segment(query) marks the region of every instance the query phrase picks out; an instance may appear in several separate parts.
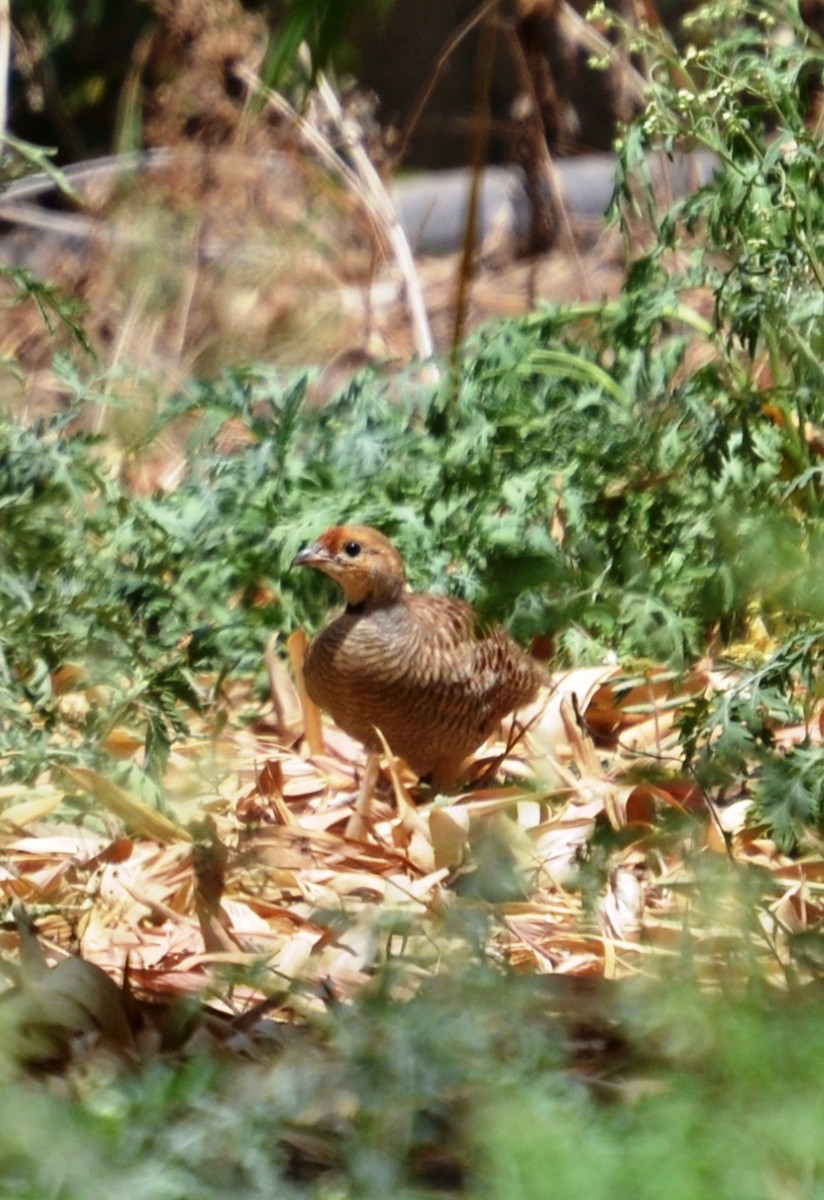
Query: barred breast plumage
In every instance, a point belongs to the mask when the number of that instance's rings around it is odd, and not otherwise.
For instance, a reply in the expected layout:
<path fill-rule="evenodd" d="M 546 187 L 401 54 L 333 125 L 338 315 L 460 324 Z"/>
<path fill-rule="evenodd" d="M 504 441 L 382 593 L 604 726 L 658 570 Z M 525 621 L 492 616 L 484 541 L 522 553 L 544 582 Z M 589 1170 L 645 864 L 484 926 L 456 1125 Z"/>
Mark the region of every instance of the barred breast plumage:
<path fill-rule="evenodd" d="M 385 536 L 370 527 L 353 525 L 332 527 L 312 546 L 299 551 L 293 565 L 308 565 L 329 574 L 343 589 L 347 607 L 312 640 L 305 659 L 304 674 L 308 694 L 340 727 L 371 750 L 380 749 L 379 728 L 393 752 L 403 758 L 416 773 L 442 783 L 449 780 L 465 758 L 488 738 L 505 715 L 535 698 L 543 670 L 499 628 L 484 629 L 476 612 L 462 601 L 439 595 L 406 591 L 404 561 Z"/>

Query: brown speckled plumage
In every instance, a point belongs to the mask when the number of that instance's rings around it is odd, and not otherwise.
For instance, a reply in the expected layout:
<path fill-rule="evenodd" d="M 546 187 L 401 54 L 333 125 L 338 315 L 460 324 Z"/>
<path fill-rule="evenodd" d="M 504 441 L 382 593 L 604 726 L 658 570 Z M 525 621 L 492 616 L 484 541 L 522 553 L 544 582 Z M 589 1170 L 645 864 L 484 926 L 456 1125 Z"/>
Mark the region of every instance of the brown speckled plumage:
<path fill-rule="evenodd" d="M 341 728 L 373 751 L 381 748 L 374 728 L 379 727 L 392 751 L 404 759 L 417 774 L 443 782 L 452 778 L 463 759 L 486 740 L 506 714 L 535 698 L 542 676 L 541 668 L 499 628 L 482 629 L 476 612 L 464 602 L 444 596 L 406 591 L 403 559 L 380 532 L 365 526 L 336 526 L 296 556 L 294 564 L 312 566 L 331 576 L 342 587 L 348 605 L 311 641 L 303 668 L 309 698 L 329 713 Z"/>

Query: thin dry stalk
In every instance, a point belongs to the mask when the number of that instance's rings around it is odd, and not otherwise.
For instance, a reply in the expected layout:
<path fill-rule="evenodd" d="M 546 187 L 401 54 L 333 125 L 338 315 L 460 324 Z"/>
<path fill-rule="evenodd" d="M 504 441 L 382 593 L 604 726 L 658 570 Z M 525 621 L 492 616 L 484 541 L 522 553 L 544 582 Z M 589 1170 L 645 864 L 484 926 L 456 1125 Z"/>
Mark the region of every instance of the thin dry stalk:
<path fill-rule="evenodd" d="M 497 7 L 499 0 L 487 0 L 459 26 L 444 45 L 437 59 L 431 75 L 417 101 L 403 131 L 395 158 L 396 163 L 402 162 L 405 157 L 411 137 L 440 79 L 449 66 L 449 60 L 461 43 L 486 16 L 489 12 Z"/>
<path fill-rule="evenodd" d="M 471 146 L 471 179 L 463 243 L 456 290 L 451 351 L 453 374 L 457 365 L 468 313 L 470 289 L 474 270 L 477 225 L 481 180 L 486 161 L 491 116 L 490 105 L 498 0 L 484 8 L 477 59 L 477 79 L 473 118 L 473 130 Z"/>
<path fill-rule="evenodd" d="M 364 198 L 369 210 L 380 223 L 393 253 L 404 282 L 416 349 L 422 360 L 430 360 L 435 352 L 422 290 L 411 249 L 394 204 L 365 149 L 360 128 L 356 122 L 343 113 L 337 96 L 325 76 L 321 72 L 318 76 L 318 94 L 352 158 L 357 176 L 362 186 Z M 432 381 L 437 382 L 437 368 Z"/>
<path fill-rule="evenodd" d="M 272 109 L 284 117 L 291 123 L 311 149 L 315 151 L 322 163 L 356 193 L 360 195 L 357 176 L 340 157 L 322 134 L 294 108 L 284 96 L 263 84 L 258 75 L 246 66 L 238 66 L 237 77 L 256 94 L 261 95 Z"/>
<path fill-rule="evenodd" d="M 246 67 L 240 67 L 238 77 L 251 89 L 264 97 L 269 105 L 290 121 L 324 164 L 344 182 L 361 202 L 392 252 L 403 279 L 416 352 L 422 360 L 431 360 L 434 354 L 434 346 L 420 282 L 411 249 L 393 203 L 365 150 L 359 128 L 345 117 L 332 88 L 323 76 L 319 76 L 318 94 L 329 117 L 337 129 L 355 164 L 355 170 L 349 166 L 314 125 L 301 116 L 283 96 L 263 84 L 257 75 Z M 437 369 L 433 365 L 431 382 L 437 382 Z"/>
<path fill-rule="evenodd" d="M 9 0 L 0 0 L 0 138 L 5 137 L 7 121 L 9 64 L 10 60 L 10 15 Z"/>

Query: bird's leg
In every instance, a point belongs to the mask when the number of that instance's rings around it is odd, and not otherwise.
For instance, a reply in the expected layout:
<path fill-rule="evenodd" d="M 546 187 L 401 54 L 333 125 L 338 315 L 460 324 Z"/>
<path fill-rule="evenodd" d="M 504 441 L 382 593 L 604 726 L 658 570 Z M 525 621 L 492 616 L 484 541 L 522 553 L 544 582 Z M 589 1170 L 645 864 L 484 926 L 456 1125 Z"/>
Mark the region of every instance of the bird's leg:
<path fill-rule="evenodd" d="M 364 841 L 369 831 L 371 811 L 374 792 L 379 772 L 380 760 L 380 755 L 373 751 L 368 751 L 367 757 L 354 809 L 345 829 L 345 837 L 354 840 Z"/>

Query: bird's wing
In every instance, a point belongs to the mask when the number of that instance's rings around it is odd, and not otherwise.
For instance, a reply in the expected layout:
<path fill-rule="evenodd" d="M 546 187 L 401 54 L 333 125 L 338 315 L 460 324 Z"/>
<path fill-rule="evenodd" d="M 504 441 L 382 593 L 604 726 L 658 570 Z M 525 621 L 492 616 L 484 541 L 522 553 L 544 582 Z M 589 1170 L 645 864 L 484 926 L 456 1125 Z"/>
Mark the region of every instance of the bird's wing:
<path fill-rule="evenodd" d="M 411 593 L 405 598 L 415 625 L 428 632 L 429 637 L 447 650 L 457 650 L 483 636 L 483 623 L 478 613 L 467 603 L 453 597 L 427 593 Z"/>
<path fill-rule="evenodd" d="M 432 647 L 437 647 L 442 659 L 448 659 L 447 681 L 455 688 L 470 685 L 477 695 L 512 689 L 518 697 L 528 686 L 528 680 L 538 668 L 520 650 L 501 627 L 489 625 L 472 606 L 455 598 L 431 594 L 411 593 L 408 599 L 416 627 L 428 631 Z"/>

